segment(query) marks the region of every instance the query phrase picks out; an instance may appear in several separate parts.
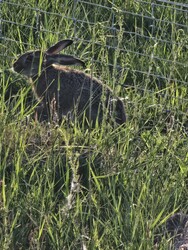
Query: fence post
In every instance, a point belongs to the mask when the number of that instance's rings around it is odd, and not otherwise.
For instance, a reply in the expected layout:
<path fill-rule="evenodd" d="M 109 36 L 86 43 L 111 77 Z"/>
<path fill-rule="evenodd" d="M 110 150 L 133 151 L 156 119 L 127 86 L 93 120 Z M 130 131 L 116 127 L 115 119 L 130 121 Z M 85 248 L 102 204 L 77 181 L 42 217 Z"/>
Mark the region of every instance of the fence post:
<path fill-rule="evenodd" d="M 155 28 L 155 13 L 154 15 L 155 9 L 155 5 L 154 1 L 151 1 L 151 8 L 152 22 L 152 26 L 151 24 L 152 28 L 152 32 L 151 30 L 152 36 L 153 39 Z"/>
<path fill-rule="evenodd" d="M 1 40 L 3 36 L 2 33 L 2 8 L 1 7 L 3 3 L 3 0 L 0 0 L 0 40 Z"/>

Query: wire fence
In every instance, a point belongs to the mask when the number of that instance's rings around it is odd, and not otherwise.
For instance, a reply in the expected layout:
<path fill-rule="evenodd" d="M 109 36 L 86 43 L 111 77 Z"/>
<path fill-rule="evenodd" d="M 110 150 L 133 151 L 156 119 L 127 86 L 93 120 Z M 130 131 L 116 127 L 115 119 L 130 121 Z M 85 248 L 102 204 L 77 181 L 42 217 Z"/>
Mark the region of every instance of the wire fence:
<path fill-rule="evenodd" d="M 114 63 L 114 56 L 109 57 L 109 60 L 104 59 L 104 61 L 99 57 L 93 55 L 92 60 L 98 64 L 104 64 L 120 72 L 126 73 L 132 77 L 136 74 L 142 76 L 161 81 L 175 82 L 182 85 L 187 85 L 188 59 L 187 51 L 188 47 L 188 4 L 179 2 L 164 0 L 155 0 L 145 1 L 139 0 L 123 2 L 118 4 L 115 0 L 109 1 L 86 1 L 82 0 L 62 1 L 56 1 L 56 6 L 52 8 L 52 3 L 46 1 L 46 5 L 39 5 L 40 0 L 33 4 L 33 1 L 6 1 L 0 0 L 0 52 L 2 65 L 6 65 L 6 61 L 10 62 L 15 56 L 14 48 L 20 46 L 21 50 L 28 48 L 32 48 L 36 46 L 35 42 L 41 38 L 41 34 L 51 34 L 62 38 L 71 37 L 78 43 L 82 43 L 85 47 L 94 44 L 97 52 L 101 47 L 110 54 L 116 54 L 117 59 Z M 27 37 L 32 31 L 33 39 L 28 41 Z M 65 31 L 64 27 L 70 22 L 69 31 Z M 96 31 L 100 29 L 94 39 L 92 30 Z M 23 19 L 19 16 L 23 13 L 28 13 Z M 17 12 L 17 15 L 10 15 L 11 11 Z M 128 54 L 131 63 L 125 58 Z M 65 6 L 69 1 L 70 9 Z M 20 30 L 14 36 L 14 30 Z M 153 45 L 147 50 L 149 44 Z M 166 70 L 162 70 L 165 64 Z M 60 26 L 58 26 L 58 18 Z"/>

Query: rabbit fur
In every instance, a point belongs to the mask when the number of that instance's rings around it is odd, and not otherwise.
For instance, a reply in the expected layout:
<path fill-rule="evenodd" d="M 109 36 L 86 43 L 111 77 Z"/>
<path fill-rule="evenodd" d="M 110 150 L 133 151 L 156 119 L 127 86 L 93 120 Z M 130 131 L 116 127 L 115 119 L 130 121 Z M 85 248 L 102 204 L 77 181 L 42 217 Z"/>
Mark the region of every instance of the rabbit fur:
<path fill-rule="evenodd" d="M 84 62 L 79 59 L 69 55 L 58 54 L 60 51 L 72 44 L 72 40 L 67 39 L 60 41 L 44 52 L 40 50 L 30 51 L 23 54 L 14 62 L 13 67 L 14 71 L 27 77 L 32 86 L 36 98 L 40 101 L 40 105 L 37 109 L 38 116 L 40 116 L 41 120 L 51 120 L 55 115 L 59 119 L 70 114 L 72 118 L 78 117 L 80 121 L 85 117 L 88 122 L 93 122 L 94 125 L 97 120 L 100 124 L 106 111 L 108 119 L 113 119 L 119 124 L 125 123 L 126 117 L 123 102 L 117 97 L 114 98 L 112 91 L 109 87 L 105 85 L 99 80 L 79 70 L 77 70 L 66 66 L 71 65 L 80 65 L 85 67 Z"/>

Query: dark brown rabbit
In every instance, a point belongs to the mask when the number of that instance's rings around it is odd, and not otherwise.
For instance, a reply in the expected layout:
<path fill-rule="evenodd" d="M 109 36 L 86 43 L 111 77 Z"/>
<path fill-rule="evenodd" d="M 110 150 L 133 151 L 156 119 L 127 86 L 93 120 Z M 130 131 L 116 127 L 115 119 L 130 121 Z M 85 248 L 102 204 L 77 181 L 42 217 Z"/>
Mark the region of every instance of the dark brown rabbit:
<path fill-rule="evenodd" d="M 111 89 L 103 84 L 97 79 L 81 71 L 64 66 L 67 65 L 78 65 L 85 66 L 84 62 L 72 56 L 59 54 L 60 51 L 72 44 L 73 40 L 62 40 L 57 43 L 44 52 L 39 50 L 26 52 L 17 59 L 13 65 L 13 70 L 27 77 L 32 85 L 35 94 L 38 100 L 40 100 L 41 105 L 38 109 L 38 111 L 42 116 L 43 119 L 51 119 L 55 113 L 59 119 L 70 114 L 72 118 L 76 117 L 80 120 L 82 120 L 84 116 L 88 122 L 93 122 L 94 125 L 96 121 L 101 122 L 106 113 L 109 121 L 113 117 L 118 124 L 125 124 L 126 118 L 123 102 L 118 97 L 114 97 Z"/>

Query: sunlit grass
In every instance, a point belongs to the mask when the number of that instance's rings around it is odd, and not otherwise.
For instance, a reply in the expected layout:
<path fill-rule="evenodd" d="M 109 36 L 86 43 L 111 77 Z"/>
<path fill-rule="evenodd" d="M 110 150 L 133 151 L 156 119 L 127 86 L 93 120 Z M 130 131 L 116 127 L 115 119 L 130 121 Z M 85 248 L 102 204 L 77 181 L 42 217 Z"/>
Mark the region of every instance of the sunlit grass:
<path fill-rule="evenodd" d="M 155 32 L 155 39 L 148 40 L 140 36 L 129 36 L 123 32 L 136 30 L 140 35 L 150 34 L 148 21 L 142 22 L 133 15 L 124 14 L 120 11 L 126 7 L 130 12 L 136 13 L 142 10 L 145 15 L 152 9 L 144 7 L 139 3 L 118 1 L 113 7 L 113 12 L 96 6 L 92 7 L 79 1 L 38 1 L 38 8 L 47 12 L 36 12 L 36 1 L 27 1 L 26 5 L 32 9 L 20 5 L 15 1 L 16 5 L 2 4 L 3 18 L 12 22 L 3 25 L 3 32 L 7 40 L 2 41 L 0 52 L 4 55 L 1 59 L 0 92 L 0 200 L 1 208 L 0 245 L 1 249 L 81 249 L 85 246 L 89 249 L 152 249 L 156 231 L 169 215 L 176 211 L 187 211 L 187 153 L 188 149 L 187 130 L 187 89 L 185 85 L 187 78 L 187 68 L 175 62 L 184 63 L 187 59 L 184 44 L 187 37 L 186 31 L 175 26 L 164 25 L 161 21 L 164 17 L 171 21 L 181 22 L 180 12 L 174 17 L 173 12 L 165 10 L 161 12 L 157 9 L 155 13 L 159 19 Z M 105 123 L 100 127 L 86 129 L 76 124 L 67 124 L 65 120 L 59 127 L 53 124 L 37 123 L 27 116 L 31 116 L 37 103 L 25 79 L 8 70 L 15 56 L 30 49 L 40 48 L 44 49 L 61 39 L 74 38 L 75 44 L 62 53 L 75 55 L 86 62 L 87 67 L 86 71 L 98 77 L 124 99 L 127 116 L 127 125 L 119 128 L 113 128 Z M 74 192 L 71 209 L 67 208 L 67 198 L 71 189 L 70 183 L 74 175 L 78 170 L 82 177 L 81 185 L 83 186 L 79 193 Z M 157 39 L 170 39 L 177 43 L 172 46 L 166 43 L 162 44 Z M 167 241 L 163 240 L 161 249 L 167 249 Z M 118 30 L 110 29 L 113 21 Z M 164 79 L 159 79 L 156 75 L 162 75 Z M 104 5 L 104 1 L 98 1 L 98 4 Z M 147 74 L 140 74 L 136 70 L 142 71 Z M 74 17 L 81 21 L 75 23 Z M 105 6 L 111 6 L 108 0 Z M 37 28 L 32 30 L 30 26 Z"/>

